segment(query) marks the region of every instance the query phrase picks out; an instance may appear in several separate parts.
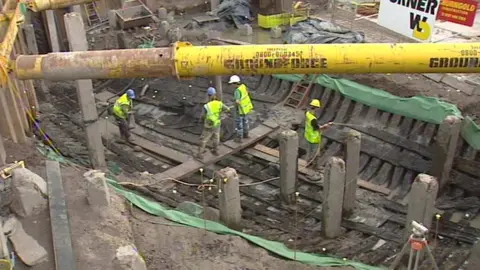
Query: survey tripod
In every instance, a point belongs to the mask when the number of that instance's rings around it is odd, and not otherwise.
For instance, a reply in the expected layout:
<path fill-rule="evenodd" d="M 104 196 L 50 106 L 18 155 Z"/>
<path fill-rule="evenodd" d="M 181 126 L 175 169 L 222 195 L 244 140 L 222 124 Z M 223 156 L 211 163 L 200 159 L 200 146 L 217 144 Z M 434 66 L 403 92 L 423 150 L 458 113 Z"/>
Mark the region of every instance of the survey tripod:
<path fill-rule="evenodd" d="M 419 265 L 422 251 L 425 250 L 430 261 L 432 265 L 434 270 L 439 270 L 435 260 L 431 251 L 429 247 L 425 236 L 428 232 L 428 229 L 422 225 L 412 220 L 412 233 L 400 252 L 388 270 L 395 270 L 399 265 L 403 257 L 407 251 L 410 246 L 410 250 L 407 270 L 418 270 Z"/>

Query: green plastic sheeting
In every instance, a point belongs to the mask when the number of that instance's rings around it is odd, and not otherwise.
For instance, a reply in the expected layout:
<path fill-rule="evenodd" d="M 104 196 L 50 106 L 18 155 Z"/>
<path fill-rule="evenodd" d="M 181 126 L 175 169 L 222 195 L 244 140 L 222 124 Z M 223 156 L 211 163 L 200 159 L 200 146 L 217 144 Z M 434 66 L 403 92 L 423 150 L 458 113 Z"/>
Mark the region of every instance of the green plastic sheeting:
<path fill-rule="evenodd" d="M 156 202 L 153 202 L 121 187 L 118 183 L 113 180 L 109 180 L 109 184 L 114 188 L 116 192 L 122 195 L 133 204 L 144 211 L 153 215 L 160 216 L 175 222 L 197 228 L 205 229 L 205 224 L 203 219 L 195 217 L 179 211 L 168 209 Z M 230 229 L 222 224 L 206 220 L 206 230 L 220 234 L 227 234 L 239 236 L 271 252 L 293 261 L 294 256 L 294 252 L 281 243 L 267 240 L 256 236 L 254 236 Z M 359 270 L 379 270 L 383 268 L 369 266 L 361 263 L 318 255 L 300 252 L 296 252 L 296 260 L 303 263 L 320 266 L 351 266 Z"/>
<path fill-rule="evenodd" d="M 326 75 L 317 75 L 316 83 L 333 90 L 340 92 L 345 96 L 353 100 L 361 103 L 384 111 L 435 124 L 440 124 L 446 116 L 450 115 L 461 116 L 461 113 L 455 105 L 443 101 L 437 98 L 429 97 L 417 96 L 409 98 L 402 98 L 391 94 L 385 91 L 370 87 L 345 79 L 332 78 Z M 480 127 L 474 123 L 471 118 L 466 118 L 462 131 L 462 137 L 475 149 L 480 150 Z M 278 74 L 273 76 L 279 79 L 297 82 L 302 79 L 304 75 L 298 75 Z"/>
<path fill-rule="evenodd" d="M 468 117 L 464 118 L 464 123 L 462 127 L 461 133 L 463 138 L 467 141 L 470 146 L 477 150 L 480 150 L 480 126 L 475 123 L 472 118 Z"/>
<path fill-rule="evenodd" d="M 439 124 L 443 121 L 446 116 L 451 115 L 461 116 L 461 113 L 455 105 L 444 102 L 437 98 L 429 97 L 422 97 L 418 96 L 409 98 L 402 98 L 391 94 L 385 91 L 365 86 L 349 80 L 343 79 L 335 79 L 325 75 L 317 75 L 316 83 L 333 90 L 338 91 L 348 98 L 366 105 L 373 107 L 392 113 L 432 123 Z M 304 76 L 300 75 L 285 75 L 273 75 L 279 79 L 293 81 L 298 81 Z"/>
<path fill-rule="evenodd" d="M 106 179 L 113 189 L 134 205 L 146 212 L 157 216 L 161 216 L 171 221 L 192 227 L 205 229 L 205 220 L 176 210 L 168 209 L 157 202 L 153 202 L 124 188 L 115 181 L 111 179 Z M 293 260 L 294 256 L 294 252 L 281 243 L 267 240 L 256 236 L 254 236 L 230 229 L 222 224 L 206 220 L 206 230 L 220 234 L 227 234 L 239 236 L 269 251 L 285 258 Z M 351 266 L 359 270 L 381 270 L 385 268 L 375 267 L 353 261 L 345 260 L 318 255 L 300 252 L 296 252 L 296 260 L 303 263 L 320 266 Z M 36 147 L 40 153 L 49 159 L 65 164 L 72 164 L 72 162 L 50 150 L 47 146 L 41 145 Z M 203 208 L 196 203 L 184 204 L 183 210 L 190 212 L 195 215 L 199 215 Z M 119 167 L 113 163 L 108 166 L 114 169 Z M 113 178 L 115 176 L 108 174 Z"/>

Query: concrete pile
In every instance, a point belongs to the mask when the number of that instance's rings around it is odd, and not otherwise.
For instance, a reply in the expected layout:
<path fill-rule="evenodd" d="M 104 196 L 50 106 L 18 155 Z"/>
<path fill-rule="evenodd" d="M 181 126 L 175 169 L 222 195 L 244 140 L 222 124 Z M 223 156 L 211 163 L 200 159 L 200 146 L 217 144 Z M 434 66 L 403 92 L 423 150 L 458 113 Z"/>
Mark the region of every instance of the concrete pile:
<path fill-rule="evenodd" d="M 110 206 L 110 195 L 108 187 L 106 180 L 105 173 L 98 170 L 90 170 L 83 175 L 87 181 L 87 199 L 90 205 L 94 207 L 106 207 Z"/>
<path fill-rule="evenodd" d="M 145 262 L 138 252 L 136 248 L 132 245 L 127 245 L 118 248 L 116 252 L 115 258 L 113 262 L 115 269 L 122 270 L 147 270 Z"/>

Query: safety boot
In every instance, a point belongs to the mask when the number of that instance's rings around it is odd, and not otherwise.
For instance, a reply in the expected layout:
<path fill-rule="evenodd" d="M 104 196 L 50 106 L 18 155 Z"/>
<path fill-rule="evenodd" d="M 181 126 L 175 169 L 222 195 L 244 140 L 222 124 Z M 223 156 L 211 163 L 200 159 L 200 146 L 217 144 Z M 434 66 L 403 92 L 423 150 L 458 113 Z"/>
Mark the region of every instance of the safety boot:
<path fill-rule="evenodd" d="M 217 149 L 212 149 L 211 152 L 214 156 L 218 156 L 219 154 Z"/>
<path fill-rule="evenodd" d="M 243 142 L 242 141 L 242 137 L 238 136 L 236 136 L 234 140 L 234 142 L 239 143 Z"/>
<path fill-rule="evenodd" d="M 243 138 L 247 139 L 250 138 L 249 133 L 248 131 L 243 133 Z"/>

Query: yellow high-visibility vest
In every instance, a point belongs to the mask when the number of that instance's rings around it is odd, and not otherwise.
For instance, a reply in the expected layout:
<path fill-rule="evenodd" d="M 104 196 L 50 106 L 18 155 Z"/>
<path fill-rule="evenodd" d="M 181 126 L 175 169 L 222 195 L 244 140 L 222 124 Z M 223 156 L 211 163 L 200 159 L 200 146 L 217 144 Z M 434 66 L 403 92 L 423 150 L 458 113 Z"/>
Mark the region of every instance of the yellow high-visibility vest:
<path fill-rule="evenodd" d="M 116 116 L 120 118 L 125 119 L 127 118 L 127 116 L 122 109 L 122 106 L 127 105 L 128 105 L 130 110 L 134 107 L 133 106 L 132 102 L 128 97 L 126 93 L 121 96 L 121 97 L 117 99 L 114 106 L 113 107 L 113 112 Z"/>
<path fill-rule="evenodd" d="M 315 130 L 311 124 L 312 119 L 317 119 L 315 115 L 308 111 L 307 111 L 305 115 L 305 129 L 304 136 L 306 140 L 310 143 L 315 144 L 319 144 L 321 141 L 321 132 L 317 130 Z"/>
<path fill-rule="evenodd" d="M 246 85 L 245 84 L 241 84 L 237 89 L 238 89 L 241 95 L 240 101 L 238 107 L 239 105 L 239 114 L 242 115 L 246 115 L 252 111 L 253 109 L 253 105 L 249 96 Z"/>
<path fill-rule="evenodd" d="M 224 106 L 222 102 L 218 100 L 213 100 L 204 105 L 204 107 L 207 113 L 206 114 L 206 120 L 210 120 L 205 122 L 205 126 L 208 127 L 214 128 L 220 126 L 221 122 L 221 113 L 223 109 L 223 105 Z"/>

